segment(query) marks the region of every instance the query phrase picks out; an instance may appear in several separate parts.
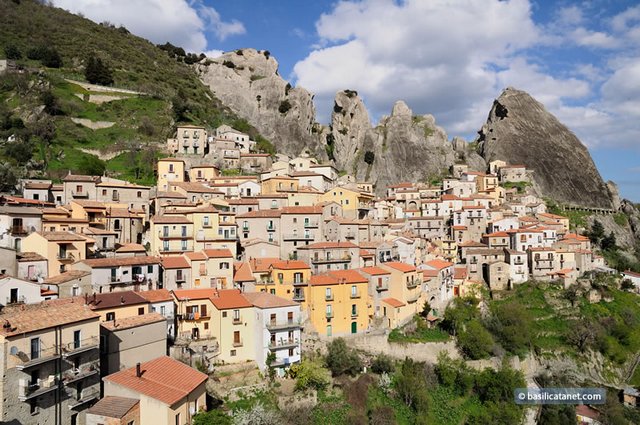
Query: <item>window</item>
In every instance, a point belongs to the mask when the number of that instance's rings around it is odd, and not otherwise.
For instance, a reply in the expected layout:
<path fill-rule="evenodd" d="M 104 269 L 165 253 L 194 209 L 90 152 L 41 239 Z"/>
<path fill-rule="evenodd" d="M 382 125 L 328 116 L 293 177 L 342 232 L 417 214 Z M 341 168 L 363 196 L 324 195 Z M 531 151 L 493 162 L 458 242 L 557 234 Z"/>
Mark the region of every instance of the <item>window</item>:
<path fill-rule="evenodd" d="M 187 251 L 188 247 L 187 248 L 188 242 L 187 240 L 181 240 L 181 250 L 183 251 Z"/>
<path fill-rule="evenodd" d="M 121 228 L 120 224 L 120 220 L 119 219 L 115 219 L 117 220 L 114 220 L 114 230 L 120 230 Z"/>
<path fill-rule="evenodd" d="M 145 314 L 144 307 L 139 307 L 138 310 L 138 315 L 143 315 Z"/>
<path fill-rule="evenodd" d="M 236 350 L 230 350 L 230 356 L 236 356 Z"/>
<path fill-rule="evenodd" d="M 182 425 L 181 422 L 181 414 L 179 413 L 177 413 L 175 417 L 175 425 Z"/>
<path fill-rule="evenodd" d="M 240 311 L 241 310 L 237 309 L 233 311 L 233 320 L 235 321 L 239 321 L 240 319 Z"/>
<path fill-rule="evenodd" d="M 229 268 L 230 267 L 228 262 L 221 262 L 220 265 L 220 269 L 223 270 L 228 270 Z"/>
<path fill-rule="evenodd" d="M 332 293 L 331 288 L 326 288 L 325 293 L 325 298 L 327 299 L 331 299 L 332 297 Z"/>
<path fill-rule="evenodd" d="M 353 297 L 357 296 L 357 287 L 356 285 L 352 285 L 351 288 L 351 296 Z"/>
<path fill-rule="evenodd" d="M 205 226 L 209 226 L 209 216 L 204 216 L 203 219 L 203 225 Z"/>
<path fill-rule="evenodd" d="M 75 330 L 74 333 L 74 339 L 73 337 L 74 345 L 74 349 L 80 348 L 81 344 L 81 331 L 79 330 Z"/>
<path fill-rule="evenodd" d="M 227 317 L 227 312 L 225 311 L 222 312 L 222 317 L 225 318 Z"/>
<path fill-rule="evenodd" d="M 169 249 L 169 242 L 168 240 L 164 240 L 163 243 L 163 251 L 168 251 Z"/>
<path fill-rule="evenodd" d="M 107 196 L 107 190 L 105 189 L 102 190 L 102 195 L 105 196 Z"/>
<path fill-rule="evenodd" d="M 234 331 L 234 336 L 233 343 L 235 344 L 239 344 L 241 340 L 240 339 L 240 331 Z"/>
<path fill-rule="evenodd" d="M 82 193 L 83 189 L 83 186 L 81 185 L 77 185 L 76 188 L 76 192 L 78 193 Z"/>
<path fill-rule="evenodd" d="M 174 164 L 169 164 L 169 171 L 170 173 L 174 173 Z"/>
<path fill-rule="evenodd" d="M 327 304 L 326 307 L 326 316 L 328 317 L 332 317 L 332 306 L 331 304 Z"/>
<path fill-rule="evenodd" d="M 137 191 L 137 198 L 142 198 L 142 193 L 141 191 Z"/>
<path fill-rule="evenodd" d="M 80 288 L 76 286 L 72 287 L 72 296 L 75 296 L 73 297 L 80 295 Z"/>
<path fill-rule="evenodd" d="M 107 313 L 106 314 L 106 319 L 107 321 L 111 321 L 115 320 L 115 312 L 109 312 Z"/>
<path fill-rule="evenodd" d="M 31 355 L 31 360 L 36 359 L 40 357 L 40 338 L 36 337 L 37 338 L 32 338 L 30 343 Z"/>

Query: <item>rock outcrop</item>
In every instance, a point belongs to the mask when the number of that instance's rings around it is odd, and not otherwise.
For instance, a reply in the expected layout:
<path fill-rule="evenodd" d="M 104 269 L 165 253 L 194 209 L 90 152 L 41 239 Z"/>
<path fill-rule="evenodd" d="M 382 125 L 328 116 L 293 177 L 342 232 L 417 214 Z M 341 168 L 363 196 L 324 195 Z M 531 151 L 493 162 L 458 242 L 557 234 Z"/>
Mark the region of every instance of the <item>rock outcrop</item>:
<path fill-rule="evenodd" d="M 292 156 L 296 156 L 305 151 L 321 159 L 327 159 L 321 130 L 315 123 L 316 114 L 312 94 L 303 88 L 293 87 L 278 74 L 278 62 L 266 51 L 258 51 L 254 49 L 244 49 L 225 53 L 221 56 L 195 66 L 200 78 L 209 88 L 213 94 L 234 112 L 249 122 L 265 137 L 271 141 L 279 152 Z"/>
<path fill-rule="evenodd" d="M 374 183 L 377 194 L 383 194 L 386 186 L 403 181 L 425 182 L 448 173 L 455 160 L 455 156 L 452 144 L 448 141 L 446 132 L 436 125 L 434 117 L 430 115 L 415 116 L 406 104 L 401 101 L 396 102 L 390 116 L 382 118 L 379 124 L 373 128 L 366 124 L 363 117 L 369 117 L 360 111 L 364 108 L 358 96 L 354 93 L 346 102 L 342 92 L 336 97 L 336 105 L 344 109 L 333 112 L 332 133 L 334 140 L 334 158 L 347 172 L 353 173 L 359 180 L 366 180 Z M 351 126 L 342 125 L 346 120 Z M 353 117 L 350 111 L 354 111 Z"/>
<path fill-rule="evenodd" d="M 486 123 L 482 127 L 478 135 L 479 152 L 487 162 L 498 159 L 514 164 L 523 164 L 533 171 L 533 177 L 543 196 L 547 196 L 561 203 L 587 207 L 610 208 L 614 206 L 613 197 L 600 175 L 587 149 L 573 133 L 526 92 L 507 87 L 494 103 Z"/>

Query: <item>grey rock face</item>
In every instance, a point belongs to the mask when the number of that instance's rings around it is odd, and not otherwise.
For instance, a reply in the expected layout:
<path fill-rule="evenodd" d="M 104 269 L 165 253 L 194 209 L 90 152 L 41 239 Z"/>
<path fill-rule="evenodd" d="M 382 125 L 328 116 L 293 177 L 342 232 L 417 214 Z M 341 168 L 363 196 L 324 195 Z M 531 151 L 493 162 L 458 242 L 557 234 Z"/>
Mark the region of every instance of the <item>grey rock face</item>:
<path fill-rule="evenodd" d="M 346 170 L 355 174 L 358 180 L 367 180 L 374 183 L 378 194 L 383 194 L 386 186 L 403 181 L 424 182 L 432 178 L 446 174 L 455 160 L 452 144 L 448 141 L 446 132 L 436 125 L 434 117 L 430 115 L 415 116 L 404 102 L 398 100 L 393 108 L 391 116 L 382 118 L 377 127 L 362 131 L 362 124 L 355 138 L 348 138 L 348 143 L 336 144 L 335 155 L 336 159 L 344 156 L 347 160 L 342 163 Z M 375 155 L 372 163 L 366 163 L 367 152 L 371 152 Z M 337 138 L 335 125 L 332 132 Z M 361 102 L 353 99 L 352 102 Z"/>
<path fill-rule="evenodd" d="M 350 167 L 356 158 L 367 131 L 371 130 L 371 125 L 368 113 L 361 99 L 355 91 L 346 90 L 337 93 L 335 98 L 331 121 L 331 126 L 334 143 L 334 153 L 336 168 L 350 170 Z"/>
<path fill-rule="evenodd" d="M 326 159 L 326 153 L 324 149 L 324 141 L 319 134 L 322 130 L 315 123 L 315 108 L 312 95 L 305 89 L 292 86 L 278 75 L 278 63 L 268 52 L 251 49 L 243 49 L 232 52 L 228 52 L 217 58 L 210 60 L 209 65 L 201 64 L 195 65 L 200 78 L 220 100 L 234 112 L 248 121 L 264 136 L 272 142 L 280 153 L 295 156 L 307 150 L 313 155 L 321 159 Z"/>
<path fill-rule="evenodd" d="M 508 87 L 494 103 L 486 123 L 478 133 L 479 151 L 487 162 L 500 159 L 512 164 L 523 164 L 534 171 L 533 177 L 542 194 L 562 203 L 588 207 L 613 208 L 613 199 L 595 166 L 587 149 L 573 133 L 526 92 Z"/>

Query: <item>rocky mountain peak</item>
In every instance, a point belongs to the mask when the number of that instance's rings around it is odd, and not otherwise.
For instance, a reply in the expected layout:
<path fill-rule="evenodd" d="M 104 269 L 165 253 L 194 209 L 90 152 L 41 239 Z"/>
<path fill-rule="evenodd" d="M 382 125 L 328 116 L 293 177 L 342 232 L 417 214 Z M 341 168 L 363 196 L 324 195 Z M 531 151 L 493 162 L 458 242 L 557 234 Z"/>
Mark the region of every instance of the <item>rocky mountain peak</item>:
<path fill-rule="evenodd" d="M 371 127 L 369 116 L 362 100 L 355 91 L 349 90 L 344 90 L 337 93 L 335 99 L 331 119 L 331 132 L 334 142 L 334 152 L 340 154 L 334 155 L 336 166 L 340 169 L 346 169 L 352 164 L 357 154 L 361 143 L 366 133 Z"/>
<path fill-rule="evenodd" d="M 412 111 L 404 101 L 400 100 L 396 101 L 392 109 L 391 116 L 394 117 L 406 117 L 411 118 L 413 113 L 412 112 Z"/>
<path fill-rule="evenodd" d="M 613 196 L 602 179 L 585 145 L 564 125 L 541 104 L 526 92 L 508 87 L 494 102 L 486 122 L 478 132 L 479 152 L 487 162 L 498 159 L 514 164 L 523 164 L 533 171 L 533 179 L 540 193 L 562 203 L 587 207 L 612 208 L 614 203 Z"/>

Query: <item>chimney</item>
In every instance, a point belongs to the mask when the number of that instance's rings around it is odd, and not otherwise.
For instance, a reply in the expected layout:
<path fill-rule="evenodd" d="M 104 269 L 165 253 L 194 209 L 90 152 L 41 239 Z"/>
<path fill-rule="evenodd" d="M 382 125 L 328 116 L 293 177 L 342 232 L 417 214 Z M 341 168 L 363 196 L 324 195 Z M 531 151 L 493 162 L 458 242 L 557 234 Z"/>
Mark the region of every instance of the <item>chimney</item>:
<path fill-rule="evenodd" d="M 136 377 L 139 378 L 142 376 L 141 368 L 141 364 L 139 362 L 137 363 L 136 364 Z"/>

